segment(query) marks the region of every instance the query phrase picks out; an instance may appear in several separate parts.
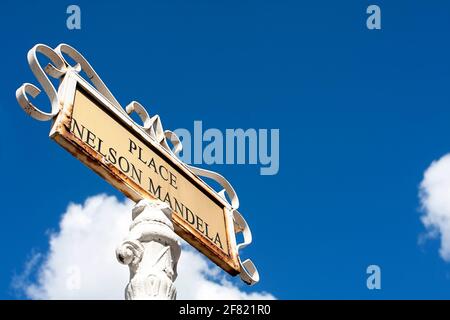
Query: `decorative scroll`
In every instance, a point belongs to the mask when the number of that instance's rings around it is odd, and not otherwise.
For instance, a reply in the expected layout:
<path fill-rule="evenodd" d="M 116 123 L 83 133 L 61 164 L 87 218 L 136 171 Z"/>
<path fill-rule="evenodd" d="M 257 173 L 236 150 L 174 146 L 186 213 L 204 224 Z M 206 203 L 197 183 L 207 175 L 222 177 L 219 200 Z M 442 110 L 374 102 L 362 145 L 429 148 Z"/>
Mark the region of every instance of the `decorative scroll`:
<path fill-rule="evenodd" d="M 139 102 L 133 101 L 124 109 L 110 91 L 86 59 L 74 48 L 66 44 L 60 44 L 55 49 L 43 44 L 38 44 L 29 50 L 27 57 L 29 65 L 37 80 L 50 100 L 50 112 L 43 111 L 34 105 L 29 96 L 36 98 L 42 91 L 33 84 L 25 83 L 16 90 L 16 99 L 24 111 L 36 120 L 47 121 L 55 118 L 61 109 L 61 104 L 59 100 L 57 90 L 50 81 L 49 76 L 60 81 L 70 72 L 81 73 L 85 74 L 94 88 L 118 110 L 149 135 L 151 139 L 155 141 L 195 174 L 201 177 L 207 177 L 217 182 L 223 189 L 217 194 L 229 204 L 234 223 L 234 230 L 236 234 L 242 232 L 244 239 L 243 243 L 237 244 L 238 256 L 240 250 L 252 243 L 252 235 L 249 227 L 242 215 L 238 212 L 239 204 L 238 196 L 229 182 L 221 175 L 212 171 L 192 166 L 182 162 L 178 155 L 182 150 L 182 143 L 175 133 L 169 130 L 164 130 L 159 115 L 150 116 L 146 110 Z M 259 274 L 253 262 L 248 259 L 242 262 L 239 257 L 241 271 L 240 276 L 243 281 L 251 285 L 259 281 Z M 37 56 L 39 52 L 51 61 L 43 69 Z M 135 111 L 142 121 L 142 125 L 135 122 L 130 116 Z M 73 66 L 66 60 L 65 55 L 77 63 Z M 168 142 L 173 146 L 171 148 Z"/>
<path fill-rule="evenodd" d="M 125 296 L 127 300 L 142 300 L 155 299 L 174 300 L 176 297 L 176 289 L 173 283 L 177 277 L 177 264 L 180 256 L 181 250 L 180 244 L 178 238 L 173 231 L 173 226 L 171 220 L 171 212 L 166 203 L 155 204 L 145 199 L 138 202 L 134 207 L 132 211 L 133 221 L 128 234 L 124 241 L 116 248 L 116 256 L 120 263 L 128 265 L 130 270 L 130 280 L 125 291 Z"/>

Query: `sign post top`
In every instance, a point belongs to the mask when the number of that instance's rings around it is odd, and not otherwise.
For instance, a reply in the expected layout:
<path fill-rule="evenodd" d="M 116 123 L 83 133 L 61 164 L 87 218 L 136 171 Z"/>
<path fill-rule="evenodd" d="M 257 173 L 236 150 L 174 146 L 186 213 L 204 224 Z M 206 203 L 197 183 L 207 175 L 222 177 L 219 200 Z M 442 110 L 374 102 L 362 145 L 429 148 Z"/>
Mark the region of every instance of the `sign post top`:
<path fill-rule="evenodd" d="M 176 233 L 226 271 L 233 275 L 240 274 L 241 279 L 249 285 L 259 282 L 259 275 L 252 261 L 248 259 L 242 262 L 238 252 L 251 243 L 252 237 L 248 224 L 238 210 L 239 202 L 237 195 L 230 183 L 222 176 L 215 172 L 191 166 L 181 161 L 177 155 L 182 149 L 182 143 L 172 131 L 163 129 L 162 123 L 158 115 L 150 116 L 142 105 L 135 101 L 131 102 L 124 110 L 85 58 L 73 48 L 65 44 L 60 44 L 54 49 L 42 44 L 37 44 L 28 53 L 28 59 L 31 69 L 50 100 L 51 112 L 43 112 L 32 103 L 29 96 L 36 97 L 41 90 L 29 83 L 24 83 L 16 92 L 17 101 L 27 114 L 39 121 L 54 120 L 50 133 L 51 138 L 128 197 L 137 202 L 142 199 L 165 202 L 172 212 L 172 218 Z M 206 177 L 214 180 L 224 188 L 221 192 L 217 192 L 199 177 Z M 51 62 L 43 69 L 37 58 L 37 51 L 46 56 Z M 142 125 L 135 122 L 130 116 L 133 111 L 137 113 L 142 121 Z M 58 89 L 54 87 L 48 76 L 61 80 Z M 236 233 L 243 233 L 244 242 L 236 245 Z M 70 65 L 65 58 L 66 54 L 76 62 L 75 66 Z M 81 71 L 85 72 L 90 82 L 80 75 Z"/>

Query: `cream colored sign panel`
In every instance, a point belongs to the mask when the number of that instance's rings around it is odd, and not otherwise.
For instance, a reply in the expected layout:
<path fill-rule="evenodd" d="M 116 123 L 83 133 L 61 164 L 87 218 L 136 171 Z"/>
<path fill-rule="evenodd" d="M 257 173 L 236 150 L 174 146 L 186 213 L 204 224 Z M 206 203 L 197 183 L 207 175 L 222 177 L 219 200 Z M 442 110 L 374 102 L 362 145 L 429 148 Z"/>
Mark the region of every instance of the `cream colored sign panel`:
<path fill-rule="evenodd" d="M 212 191 L 205 187 L 183 169 L 176 165 L 170 157 L 132 130 L 123 124 L 123 120 L 81 88 L 77 88 L 70 96 L 69 100 L 65 101 L 63 109 L 56 121 L 51 135 L 56 141 L 113 185 L 134 200 L 144 198 L 159 199 L 170 206 L 176 232 L 232 275 L 240 272 L 235 245 L 229 237 L 229 224 L 233 221 L 227 216 L 226 207 L 222 202 L 212 195 Z"/>
<path fill-rule="evenodd" d="M 112 164 L 151 195 L 169 204 L 172 210 L 192 226 L 200 234 L 228 255 L 228 251 L 223 208 L 219 206 L 195 186 L 184 176 L 178 172 L 168 163 L 122 126 L 97 106 L 81 91 L 76 91 L 72 117 L 70 125 L 70 132 L 102 156 L 104 161 Z"/>

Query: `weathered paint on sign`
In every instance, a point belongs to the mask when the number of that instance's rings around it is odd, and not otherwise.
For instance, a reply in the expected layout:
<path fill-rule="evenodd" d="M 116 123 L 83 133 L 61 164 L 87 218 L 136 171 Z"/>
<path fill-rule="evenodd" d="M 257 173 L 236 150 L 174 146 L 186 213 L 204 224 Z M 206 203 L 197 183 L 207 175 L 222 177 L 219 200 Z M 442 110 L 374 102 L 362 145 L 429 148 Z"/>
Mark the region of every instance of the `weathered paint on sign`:
<path fill-rule="evenodd" d="M 79 79 L 65 79 L 64 87 L 65 92 L 61 110 L 54 123 L 50 136 L 57 142 L 127 196 L 136 201 L 143 198 L 158 199 L 170 205 L 176 232 L 226 271 L 233 275 L 240 272 L 230 209 L 225 202 L 200 179 L 177 161 L 155 142 L 151 140 L 121 114 L 109 105 L 107 100 L 98 95 Z"/>

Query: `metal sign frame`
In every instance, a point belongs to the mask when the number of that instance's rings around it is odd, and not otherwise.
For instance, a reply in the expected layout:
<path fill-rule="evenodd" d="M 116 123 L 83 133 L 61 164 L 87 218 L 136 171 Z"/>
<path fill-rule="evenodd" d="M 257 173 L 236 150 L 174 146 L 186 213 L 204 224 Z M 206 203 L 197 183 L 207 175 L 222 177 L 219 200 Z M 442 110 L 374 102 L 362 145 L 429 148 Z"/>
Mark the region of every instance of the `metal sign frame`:
<path fill-rule="evenodd" d="M 97 74 L 89 63 L 77 50 L 66 44 L 61 44 L 53 49 L 43 44 L 38 44 L 28 51 L 27 59 L 31 69 L 50 100 L 51 112 L 45 112 L 35 106 L 30 98 L 39 95 L 41 90 L 33 84 L 25 83 L 16 90 L 16 97 L 19 104 L 28 115 L 37 120 L 44 121 L 53 120 L 50 137 L 89 167 L 134 201 L 146 198 L 155 200 L 149 192 L 143 192 L 141 187 L 115 167 L 105 162 L 101 155 L 71 133 L 68 129 L 72 115 L 77 89 L 88 95 L 91 101 L 128 130 L 153 151 L 158 154 L 179 173 L 183 175 L 213 201 L 223 207 L 223 211 L 228 250 L 228 254 L 224 254 L 217 246 L 204 239 L 178 216 L 172 215 L 176 232 L 227 272 L 233 275 L 239 274 L 244 282 L 250 285 L 259 282 L 259 273 L 250 258 L 242 262 L 239 252 L 253 241 L 249 226 L 239 211 L 239 199 L 231 184 L 221 175 L 212 171 L 195 167 L 182 162 L 176 155 L 182 150 L 182 143 L 172 131 L 163 129 L 159 115 L 150 116 L 142 105 L 134 101 L 123 108 Z M 224 189 L 218 193 L 199 177 L 207 177 L 217 182 Z M 51 61 L 43 69 L 36 53 L 46 56 Z M 135 111 L 142 120 L 142 125 L 135 122 L 129 115 Z M 236 244 L 236 233 L 243 233 L 243 243 Z M 49 77 L 60 80 L 59 87 L 55 88 Z M 64 57 L 68 56 L 77 64 L 71 65 Z M 81 77 L 81 73 L 85 74 L 87 78 Z"/>
<path fill-rule="evenodd" d="M 49 136 L 70 153 L 135 202 L 145 198 L 160 201 L 112 164 L 104 161 L 103 156 L 83 141 L 70 132 L 70 126 L 76 92 L 79 90 L 88 95 L 90 99 L 106 113 L 114 118 L 118 124 L 123 126 L 133 134 L 137 135 L 139 140 L 143 142 L 166 161 L 171 164 L 177 172 L 184 175 L 197 187 L 223 208 L 226 234 L 226 242 L 229 254 L 223 252 L 203 237 L 200 233 L 177 214 L 171 214 L 176 233 L 226 271 L 233 275 L 240 274 L 240 269 L 236 247 L 236 243 L 233 225 L 232 208 L 208 185 L 188 169 L 179 159 L 174 157 L 152 139 L 128 117 L 126 117 L 115 108 L 101 95 L 87 83 L 85 79 L 75 73 L 68 73 L 61 84 L 59 95 L 62 108 L 55 119 L 50 132 Z"/>

